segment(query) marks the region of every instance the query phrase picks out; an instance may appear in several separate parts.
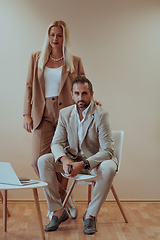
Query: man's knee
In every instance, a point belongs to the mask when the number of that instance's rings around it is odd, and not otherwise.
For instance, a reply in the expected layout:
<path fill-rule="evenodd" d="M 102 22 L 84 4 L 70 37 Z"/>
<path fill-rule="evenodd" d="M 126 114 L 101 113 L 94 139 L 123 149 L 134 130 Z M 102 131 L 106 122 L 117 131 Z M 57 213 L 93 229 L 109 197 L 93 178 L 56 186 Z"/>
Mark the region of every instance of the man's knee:
<path fill-rule="evenodd" d="M 110 160 L 105 160 L 107 161 L 103 161 L 101 164 L 101 168 L 100 166 L 103 175 L 106 176 L 115 176 L 117 168 L 117 165 L 114 161 Z"/>
<path fill-rule="evenodd" d="M 39 171 L 43 171 L 46 167 L 51 159 L 52 161 L 53 159 L 53 154 L 49 153 L 50 154 L 45 154 L 40 157 L 39 157 L 38 161 L 37 165 L 38 163 L 38 167 Z"/>

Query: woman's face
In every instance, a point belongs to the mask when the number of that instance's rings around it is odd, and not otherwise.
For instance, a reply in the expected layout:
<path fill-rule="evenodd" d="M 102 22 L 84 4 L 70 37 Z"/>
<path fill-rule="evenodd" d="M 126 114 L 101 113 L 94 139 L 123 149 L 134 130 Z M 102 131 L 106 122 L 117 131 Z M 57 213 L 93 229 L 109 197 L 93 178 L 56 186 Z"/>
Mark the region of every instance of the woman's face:
<path fill-rule="evenodd" d="M 62 50 L 63 40 L 63 29 L 61 27 L 53 26 L 55 27 L 51 27 L 49 34 L 49 42 L 52 48 L 61 48 Z"/>

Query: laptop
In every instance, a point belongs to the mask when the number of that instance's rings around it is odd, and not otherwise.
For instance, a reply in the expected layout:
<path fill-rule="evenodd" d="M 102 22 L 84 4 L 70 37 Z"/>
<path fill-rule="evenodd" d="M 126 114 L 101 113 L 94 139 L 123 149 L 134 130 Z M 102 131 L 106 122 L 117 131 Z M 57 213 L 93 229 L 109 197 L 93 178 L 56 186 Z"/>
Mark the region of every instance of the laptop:
<path fill-rule="evenodd" d="M 21 186 L 27 185 L 29 184 L 38 183 L 39 181 L 27 179 L 28 178 L 19 179 L 15 172 L 10 163 L 4 162 L 0 162 L 0 184 L 16 185 Z"/>

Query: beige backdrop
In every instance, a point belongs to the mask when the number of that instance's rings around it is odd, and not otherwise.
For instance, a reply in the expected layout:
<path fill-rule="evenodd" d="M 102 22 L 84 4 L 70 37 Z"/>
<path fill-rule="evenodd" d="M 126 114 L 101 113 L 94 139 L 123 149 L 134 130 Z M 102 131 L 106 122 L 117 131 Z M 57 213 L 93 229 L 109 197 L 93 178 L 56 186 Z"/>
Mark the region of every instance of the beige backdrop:
<path fill-rule="evenodd" d="M 109 112 L 113 130 L 125 130 L 121 169 L 114 182 L 120 198 L 126 200 L 160 200 L 159 186 L 160 180 L 160 136 L 160 30 L 160 0 L 154 0 L 45 0 L 0 0 L 0 80 L 1 84 L 0 91 L 0 161 L 10 162 L 18 175 L 37 179 L 35 174 L 30 165 L 32 135 L 26 132 L 22 127 L 22 112 L 26 78 L 29 60 L 31 52 L 40 50 L 43 42 L 45 33 L 49 24 L 55 20 L 64 20 L 68 24 L 71 40 L 72 53 L 82 58 L 87 77 L 94 83 L 95 99 L 100 101 L 105 109 Z M 16 191 L 9 191 L 9 199 L 33 199 L 32 194 L 29 190 L 25 192 Z M 75 199 L 80 200 L 87 198 L 86 188 L 78 185 L 74 195 Z M 40 198 L 44 199 L 43 191 L 40 191 Z"/>

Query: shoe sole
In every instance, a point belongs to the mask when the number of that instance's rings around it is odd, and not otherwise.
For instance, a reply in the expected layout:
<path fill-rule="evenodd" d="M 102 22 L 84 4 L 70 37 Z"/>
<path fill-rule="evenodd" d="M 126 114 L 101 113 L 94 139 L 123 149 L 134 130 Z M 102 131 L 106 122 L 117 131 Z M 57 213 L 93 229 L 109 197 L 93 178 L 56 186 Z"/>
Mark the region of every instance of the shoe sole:
<path fill-rule="evenodd" d="M 87 232 L 84 230 L 83 232 L 87 235 L 92 235 L 97 231 L 91 232 Z"/>

